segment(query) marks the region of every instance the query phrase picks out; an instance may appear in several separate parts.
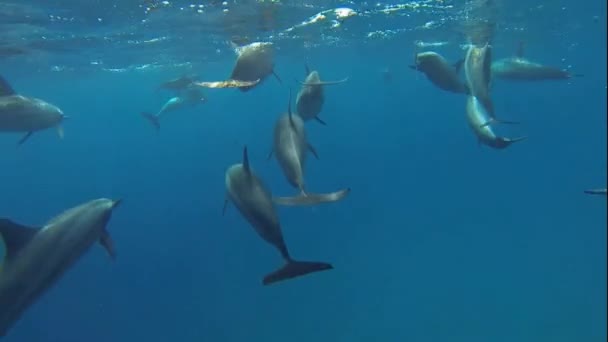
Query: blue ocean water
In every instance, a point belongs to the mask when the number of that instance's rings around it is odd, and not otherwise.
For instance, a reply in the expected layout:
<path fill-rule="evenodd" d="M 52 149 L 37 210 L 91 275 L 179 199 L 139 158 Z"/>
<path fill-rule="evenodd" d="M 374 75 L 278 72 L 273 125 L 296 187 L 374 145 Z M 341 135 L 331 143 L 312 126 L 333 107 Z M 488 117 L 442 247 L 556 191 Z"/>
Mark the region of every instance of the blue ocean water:
<path fill-rule="evenodd" d="M 41 225 L 63 210 L 96 197 L 123 198 L 108 226 L 119 255 L 113 263 L 100 246 L 95 246 L 26 312 L 3 340 L 8 341 L 448 341 L 606 341 L 606 198 L 582 194 L 585 188 L 606 187 L 606 2 L 539 1 L 533 5 L 520 1 L 504 4 L 501 10 L 518 18 L 514 28 L 529 23 L 530 31 L 498 30 L 493 54 L 497 58 L 511 56 L 519 40 L 526 38 L 526 57 L 551 65 L 570 66 L 585 76 L 566 81 L 531 83 L 497 82 L 491 91 L 498 113 L 523 123 L 500 128 L 509 136 L 527 135 L 529 139 L 501 151 L 478 145 L 464 118 L 465 96 L 439 91 L 422 75 L 410 69 L 417 33 L 376 42 L 359 41 L 304 49 L 300 43 L 279 42 L 275 68 L 283 83 L 271 77 L 246 94 L 233 89 L 206 89 L 207 103 L 164 116 L 159 135 L 138 113 L 157 110 L 172 95 L 155 89 L 159 83 L 181 75 L 176 68 L 127 69 L 122 72 L 80 67 L 59 72 L 49 67 L 57 56 L 28 57 L 14 56 L 0 59 L 0 72 L 18 92 L 44 99 L 61 107 L 68 117 L 63 141 L 53 129 L 35 134 L 17 149 L 18 134 L 0 134 L 0 215 L 28 225 Z M 349 187 L 353 190 L 344 201 L 312 207 L 277 207 L 289 250 L 296 259 L 331 262 L 335 269 L 267 286 L 261 284 L 262 277 L 283 264 L 278 252 L 260 239 L 232 204 L 222 217 L 225 196 L 224 173 L 230 165 L 241 162 L 242 149 L 246 144 L 253 168 L 277 196 L 296 194 L 281 173 L 276 160 L 267 160 L 275 119 L 287 109 L 290 87 L 295 94 L 304 75 L 304 61 L 328 80 L 350 77 L 346 84 L 327 87 L 322 117 L 328 124 L 306 123 L 309 139 L 321 159 L 308 158 L 306 169 L 307 186 L 314 193 Z M 204 79 L 225 79 L 235 60 L 229 49 L 201 63 L 196 55 L 178 55 L 183 60 L 192 60 Z M 155 58 L 142 48 L 134 62 L 117 49 L 115 61 L 127 65 Z M 438 49 L 452 61 L 462 57 L 461 40 Z M 90 57 L 73 52 L 60 52 L 63 67 Z M 348 6 L 360 12 L 370 4 L 327 1 L 326 7 Z M 413 17 L 395 18 L 397 26 L 412 27 Z M 393 79 L 384 81 L 381 71 L 389 66 Z M 363 18 L 351 26 L 366 27 Z M 422 32 L 426 40 L 434 33 Z"/>

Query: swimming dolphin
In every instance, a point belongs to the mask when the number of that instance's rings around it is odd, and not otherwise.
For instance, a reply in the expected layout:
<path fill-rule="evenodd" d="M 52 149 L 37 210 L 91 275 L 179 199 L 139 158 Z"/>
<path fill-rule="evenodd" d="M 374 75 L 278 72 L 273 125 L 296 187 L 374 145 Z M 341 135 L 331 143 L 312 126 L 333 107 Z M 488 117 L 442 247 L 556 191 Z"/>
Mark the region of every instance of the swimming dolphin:
<path fill-rule="evenodd" d="M 503 149 L 516 142 L 526 139 L 528 137 L 509 138 L 497 136 L 494 132 L 491 125 L 486 124 L 490 118 L 485 107 L 476 97 L 469 95 L 467 98 L 466 111 L 468 124 L 476 135 L 479 142 L 496 149 Z"/>
<path fill-rule="evenodd" d="M 243 92 L 248 91 L 258 84 L 265 80 L 269 75 L 273 74 L 278 81 L 282 83 L 281 79 L 274 70 L 274 48 L 272 42 L 255 42 L 239 47 L 233 44 L 233 48 L 237 54 L 237 58 L 229 79 L 234 80 L 250 82 L 257 82 L 253 85 L 248 85 L 237 88 Z"/>
<path fill-rule="evenodd" d="M 588 194 L 597 195 L 602 195 L 606 196 L 607 194 L 607 188 L 600 188 L 596 189 L 592 189 L 584 190 L 584 193 Z"/>
<path fill-rule="evenodd" d="M 227 170 L 225 176 L 225 182 L 227 193 L 227 198 L 224 204 L 224 214 L 229 200 L 235 205 L 241 214 L 249 223 L 263 240 L 277 248 L 286 263 L 283 267 L 263 277 L 263 284 L 266 285 L 315 272 L 333 269 L 333 265 L 322 262 L 306 262 L 293 260 L 290 255 L 284 240 L 280 223 L 273 203 L 271 194 L 262 181 L 254 172 L 249 162 L 246 146 L 243 151 L 243 159 L 242 163 L 232 165 Z"/>
<path fill-rule="evenodd" d="M 520 44 L 515 57 L 501 59 L 493 62 L 491 66 L 492 78 L 496 78 L 513 81 L 533 81 L 556 80 L 563 80 L 575 77 L 582 77 L 582 74 L 574 74 L 566 70 L 560 69 L 555 67 L 547 66 L 528 60 L 523 57 L 524 51 L 523 43 Z"/>
<path fill-rule="evenodd" d="M 179 77 L 162 83 L 161 83 L 159 87 L 160 89 L 164 89 L 176 91 L 181 91 L 186 89 L 192 85 L 195 81 L 196 75 L 183 75 Z"/>
<path fill-rule="evenodd" d="M 321 81 L 318 71 L 310 71 L 308 65 L 305 65 L 306 74 L 307 76 L 305 80 L 302 84 L 302 88 L 297 95 L 296 102 L 296 110 L 298 115 L 305 121 L 315 119 L 325 126 L 325 122 L 319 118 L 319 114 L 321 111 L 325 100 L 323 86 L 326 85 L 334 85 L 346 82 L 348 78 L 337 81 Z"/>
<path fill-rule="evenodd" d="M 323 203 L 340 201 L 350 192 L 350 188 L 343 189 L 332 193 L 322 194 L 307 193 L 305 190 L 304 179 L 304 168 L 308 150 L 318 159 L 317 151 L 307 141 L 304 121 L 298 115 L 294 115 L 291 110 L 291 92 L 290 92 L 288 108 L 288 112 L 281 115 L 278 119 L 275 125 L 274 132 L 273 147 L 268 157 L 269 159 L 274 153 L 284 175 L 289 183 L 300 190 L 300 195 L 293 197 L 275 197 L 274 200 L 276 204 L 293 206 L 306 205 L 313 205 Z"/>
<path fill-rule="evenodd" d="M 170 98 L 161 108 L 156 114 L 146 112 L 142 112 L 141 115 L 151 123 L 156 129 L 158 132 L 160 129 L 160 118 L 163 114 L 177 110 L 186 106 L 195 106 L 198 104 L 206 102 L 206 98 L 201 89 L 197 87 L 190 87 L 183 91 L 181 95 Z"/>
<path fill-rule="evenodd" d="M 116 256 L 114 244 L 106 228 L 113 210 L 120 202 L 104 198 L 100 198 L 86 202 L 63 212 L 39 228 L 23 226 L 6 218 L 0 219 L 0 244 L 4 243 L 6 255 L 4 260 L 0 260 L 0 336 L 6 335 L 10 328 L 21 318 L 22 314 L 62 277 L 65 272 L 97 241 L 104 247 L 113 260 Z"/>
<path fill-rule="evenodd" d="M 474 44 L 470 44 L 466 54 L 464 63 L 466 83 L 471 95 L 475 97 L 477 101 L 481 103 L 486 109 L 489 119 L 488 121 L 483 123 L 484 126 L 496 122 L 507 124 L 518 124 L 518 122 L 503 120 L 496 117 L 493 103 L 490 96 L 491 76 L 492 51 L 490 46 L 487 42 L 484 46 L 479 46 Z"/>
<path fill-rule="evenodd" d="M 425 74 L 428 80 L 441 89 L 452 92 L 468 94 L 469 90 L 467 86 L 460 78 L 458 74 L 464 62 L 464 58 L 452 65 L 450 65 L 445 58 L 436 52 L 427 51 L 425 52 L 417 53 L 415 56 L 415 61 L 414 65 L 410 65 L 411 69 L 417 70 Z"/>
<path fill-rule="evenodd" d="M 18 141 L 18 145 L 23 144 L 34 132 L 43 130 L 52 127 L 56 127 L 59 137 L 63 138 L 63 130 L 61 124 L 66 117 L 59 108 L 51 104 L 40 99 L 25 96 L 17 94 L 6 80 L 0 75 L 0 132 L 25 132 L 25 135 Z"/>

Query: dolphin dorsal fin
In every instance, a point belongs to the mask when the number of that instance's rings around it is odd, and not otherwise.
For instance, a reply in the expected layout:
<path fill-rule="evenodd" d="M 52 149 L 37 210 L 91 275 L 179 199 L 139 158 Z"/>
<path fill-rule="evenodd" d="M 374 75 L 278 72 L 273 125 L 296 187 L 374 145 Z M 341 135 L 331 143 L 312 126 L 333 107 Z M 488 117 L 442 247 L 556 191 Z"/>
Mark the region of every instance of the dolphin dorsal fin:
<path fill-rule="evenodd" d="M 16 93 L 9 83 L 1 76 L 0 77 L 0 96 L 6 96 L 15 95 Z"/>
<path fill-rule="evenodd" d="M 4 252 L 6 260 L 11 261 L 19 252 L 34 236 L 39 230 L 38 228 L 29 227 L 16 223 L 9 219 L 4 218 L 0 220 L 0 244 L 4 244 Z M 0 263 L 3 261 L 1 258 Z"/>
<path fill-rule="evenodd" d="M 310 69 L 308 63 L 306 62 L 304 66 L 305 66 L 306 77 L 307 76 L 310 74 Z"/>
<path fill-rule="evenodd" d="M 247 146 L 245 146 L 243 150 L 243 159 L 242 161 L 243 167 L 248 174 L 252 173 L 251 172 L 250 165 L 249 161 L 248 154 Z"/>
<path fill-rule="evenodd" d="M 523 58 L 524 54 L 525 45 L 523 41 L 520 41 L 517 48 L 516 53 L 516 57 L 519 58 Z"/>
<path fill-rule="evenodd" d="M 290 123 L 292 126 L 293 127 L 295 125 L 293 121 L 293 116 L 292 112 L 291 103 L 292 91 L 290 87 L 289 91 L 289 95 L 288 110 L 288 115 Z"/>

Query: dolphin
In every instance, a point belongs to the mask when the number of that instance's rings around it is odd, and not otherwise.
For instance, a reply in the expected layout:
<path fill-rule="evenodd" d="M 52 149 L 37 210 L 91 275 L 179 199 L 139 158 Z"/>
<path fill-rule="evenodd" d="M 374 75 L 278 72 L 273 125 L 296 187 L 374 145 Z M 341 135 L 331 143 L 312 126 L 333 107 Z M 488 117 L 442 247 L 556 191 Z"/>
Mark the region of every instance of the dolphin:
<path fill-rule="evenodd" d="M 327 124 L 319 118 L 319 113 L 320 113 L 325 100 L 323 86 L 326 85 L 334 85 L 346 82 L 348 78 L 337 81 L 321 81 L 319 74 L 316 70 L 311 72 L 307 64 L 305 65 L 305 69 L 307 77 L 302 84 L 302 88 L 297 95 L 296 102 L 296 110 L 298 115 L 305 121 L 315 119 L 322 124 Z"/>
<path fill-rule="evenodd" d="M 425 74 L 428 80 L 441 89 L 450 92 L 468 94 L 469 90 L 467 86 L 460 78 L 458 74 L 464 62 L 463 58 L 451 66 L 442 55 L 432 51 L 427 51 L 425 52 L 417 53 L 415 56 L 415 61 L 414 65 L 410 65 L 411 69 L 417 70 Z"/>
<path fill-rule="evenodd" d="M 293 114 L 291 108 L 291 91 L 290 91 L 288 111 L 280 116 L 275 124 L 274 132 L 273 147 L 268 157 L 269 159 L 274 153 L 284 175 L 289 183 L 300 190 L 300 195 L 293 197 L 274 197 L 275 204 L 292 206 L 309 205 L 338 201 L 342 199 L 350 192 L 350 188 L 343 189 L 332 193 L 322 194 L 306 193 L 304 183 L 304 167 L 308 150 L 318 159 L 318 155 L 313 146 L 308 143 L 303 119 L 298 116 Z"/>
<path fill-rule="evenodd" d="M 467 98 L 466 111 L 468 123 L 470 127 L 476 135 L 479 142 L 496 149 L 503 149 L 516 142 L 526 139 L 528 137 L 509 138 L 497 136 L 490 125 L 486 124 L 490 118 L 484 105 L 473 95 L 469 95 Z"/>
<path fill-rule="evenodd" d="M 184 90 L 192 85 L 195 81 L 196 75 L 183 75 L 179 77 L 165 82 L 164 82 L 159 85 L 159 89 L 164 89 L 176 91 L 180 91 Z"/>
<path fill-rule="evenodd" d="M 187 106 L 195 106 L 198 104 L 206 102 L 206 98 L 201 89 L 193 86 L 184 90 L 182 94 L 171 98 L 166 102 L 156 114 L 154 114 L 147 112 L 142 112 L 141 115 L 151 123 L 156 128 L 157 132 L 160 130 L 160 119 L 163 114 L 177 110 Z"/>
<path fill-rule="evenodd" d="M 485 108 L 489 117 L 488 121 L 482 124 L 487 125 L 493 122 L 497 122 L 505 124 L 517 124 L 519 122 L 503 120 L 496 117 L 493 103 L 490 96 L 491 78 L 491 73 L 492 51 L 490 46 L 487 42 L 484 46 L 479 46 L 474 44 L 470 44 L 466 54 L 464 64 L 466 83 L 471 95 L 475 97 Z"/>
<path fill-rule="evenodd" d="M 101 197 L 76 206 L 65 211 L 49 221 L 43 227 L 28 227 L 6 218 L 0 219 L 0 244 L 4 244 L 6 257 L 0 261 L 0 336 L 4 336 L 21 317 L 25 311 L 62 277 L 65 272 L 97 241 L 104 247 L 112 259 L 117 258 L 114 244 L 106 228 L 113 210 L 121 202 Z"/>
<path fill-rule="evenodd" d="M 249 223 L 263 240 L 272 245 L 279 251 L 286 264 L 277 270 L 263 277 L 263 286 L 315 272 L 333 269 L 332 264 L 321 262 L 296 261 L 290 255 L 283 237 L 281 226 L 272 199 L 272 195 L 260 178 L 255 173 L 251 167 L 248 158 L 247 147 L 244 147 L 242 163 L 231 165 L 225 173 L 225 182 L 227 193 L 227 197 L 224 204 L 224 214 L 229 200 L 235 205 L 241 214 Z"/>
<path fill-rule="evenodd" d="M 590 189 L 584 190 L 584 193 L 588 194 L 597 195 L 602 195 L 606 196 L 607 194 L 607 188 L 599 188 L 595 189 Z"/>
<path fill-rule="evenodd" d="M 272 73 L 281 84 L 281 80 L 274 70 L 274 48 L 272 42 L 254 42 L 237 48 L 235 44 L 232 45 L 237 55 L 237 59 L 234 65 L 229 79 L 248 82 L 257 82 L 253 85 L 246 85 L 237 88 L 243 92 L 248 91 L 264 80 Z"/>
<path fill-rule="evenodd" d="M 58 107 L 40 99 L 24 96 L 16 93 L 7 81 L 0 75 L 0 132 L 25 132 L 25 134 L 18 142 L 19 146 L 29 139 L 34 132 L 43 130 L 52 127 L 56 127 L 59 137 L 63 138 L 64 134 L 61 124 L 66 117 Z"/>
<path fill-rule="evenodd" d="M 523 57 L 524 51 L 523 43 L 520 43 L 520 45 L 515 56 L 494 61 L 491 66 L 492 78 L 514 81 L 533 81 L 556 80 L 560 80 L 569 79 L 575 77 L 581 77 L 584 75 L 578 74 L 574 74 L 569 71 L 550 66 L 543 65 L 529 60 Z"/>

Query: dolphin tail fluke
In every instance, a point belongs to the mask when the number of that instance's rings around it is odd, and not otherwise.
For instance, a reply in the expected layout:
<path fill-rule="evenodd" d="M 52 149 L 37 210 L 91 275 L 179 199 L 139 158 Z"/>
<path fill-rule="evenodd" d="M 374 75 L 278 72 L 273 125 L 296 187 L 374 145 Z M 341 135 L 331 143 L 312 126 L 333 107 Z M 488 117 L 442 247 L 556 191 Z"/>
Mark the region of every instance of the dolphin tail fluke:
<path fill-rule="evenodd" d="M 312 273 L 327 270 L 333 269 L 333 267 L 330 263 L 318 262 L 298 261 L 290 260 L 289 262 L 279 269 L 267 275 L 263 279 L 263 285 L 269 285 L 281 281 L 290 279 Z"/>
<path fill-rule="evenodd" d="M 503 138 L 504 143 L 508 146 L 512 145 L 514 143 L 522 141 L 527 139 L 527 136 L 520 136 L 522 137 L 510 138 Z"/>
<path fill-rule="evenodd" d="M 160 130 L 160 124 L 159 117 L 151 113 L 146 112 L 142 112 L 141 115 L 151 123 L 155 128 L 157 132 Z"/>
<path fill-rule="evenodd" d="M 273 202 L 278 205 L 287 206 L 308 206 L 320 204 L 325 203 L 330 203 L 337 202 L 345 198 L 349 194 L 351 190 L 350 188 L 346 188 L 341 190 L 329 193 L 302 193 L 296 196 L 288 197 L 273 197 Z"/>
<path fill-rule="evenodd" d="M 17 145 L 19 146 L 26 142 L 32 135 L 35 132 L 31 131 L 29 132 L 28 132 L 18 141 Z"/>
<path fill-rule="evenodd" d="M 279 83 L 281 85 L 283 85 L 282 79 L 279 76 L 273 68 L 272 73 Z"/>
<path fill-rule="evenodd" d="M 509 124 L 516 125 L 521 123 L 517 121 L 515 121 L 505 120 L 497 118 L 492 118 L 486 122 L 479 127 L 484 127 L 495 124 Z"/>
<path fill-rule="evenodd" d="M 326 126 L 327 125 L 325 121 L 323 120 L 318 116 L 317 117 L 316 115 L 315 120 L 321 124 Z"/>

